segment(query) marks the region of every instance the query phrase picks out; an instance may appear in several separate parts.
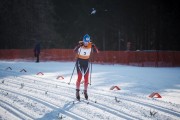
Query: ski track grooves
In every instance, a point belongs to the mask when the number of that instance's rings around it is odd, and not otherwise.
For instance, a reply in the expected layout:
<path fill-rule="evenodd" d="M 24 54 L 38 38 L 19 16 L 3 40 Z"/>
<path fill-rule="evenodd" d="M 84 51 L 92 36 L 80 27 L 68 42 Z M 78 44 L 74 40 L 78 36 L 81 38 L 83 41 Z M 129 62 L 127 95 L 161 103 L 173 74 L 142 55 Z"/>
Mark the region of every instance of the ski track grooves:
<path fill-rule="evenodd" d="M 19 72 L 15 71 L 7 71 L 0 69 L 0 73 L 8 73 L 6 74 L 1 74 L 4 75 L 5 76 L 0 76 L 3 80 L 7 80 L 7 83 L 14 84 L 17 86 L 20 86 L 20 83 L 24 82 L 26 88 L 32 89 L 44 92 L 48 90 L 48 94 L 53 94 L 53 96 L 61 96 L 66 97 L 69 99 L 73 99 L 72 94 L 72 90 L 75 91 L 75 88 L 72 88 L 72 86 L 62 86 L 68 83 L 63 82 L 58 83 L 59 81 L 33 76 L 32 75 L 26 76 L 20 76 L 24 74 L 24 72 L 23 74 Z M 105 92 L 100 90 L 101 93 L 98 92 L 94 90 L 92 90 L 91 94 L 93 94 L 92 98 L 97 98 L 97 96 L 104 96 L 106 101 L 102 99 L 101 99 L 96 103 L 95 103 L 91 100 L 89 100 L 90 104 L 87 105 L 89 105 L 96 108 L 114 115 L 124 119 L 140 119 L 140 118 L 111 107 L 105 104 L 101 104 L 101 102 L 108 102 L 112 101 L 116 95 L 119 100 L 123 100 L 136 105 L 133 106 L 139 106 L 137 105 L 146 106 L 148 108 L 152 108 L 157 110 L 161 112 L 167 113 L 174 116 L 179 117 L 180 117 L 180 112 L 173 110 L 157 104 L 149 103 L 148 100 L 145 104 L 142 97 L 140 98 L 131 96 L 129 97 L 120 95 L 116 93 L 108 92 L 110 91 L 104 91 L 110 93 L 109 95 L 102 93 Z M 61 113 L 65 115 L 74 119 L 78 119 L 82 120 L 87 119 L 68 110 L 74 106 L 71 101 L 65 104 L 62 108 L 54 103 L 54 104 L 46 99 L 42 99 L 40 96 L 38 99 L 36 95 L 32 96 L 31 94 L 28 94 L 28 91 L 24 91 L 22 94 L 12 91 L 12 89 L 16 89 L 18 90 L 20 88 L 12 86 L 11 90 L 0 88 L 2 90 L 6 91 L 25 97 L 42 104 L 54 110 L 49 113 L 45 114 L 42 118 L 38 118 L 37 120 L 42 120 L 47 118 L 52 114 L 56 114 Z M 25 118 L 19 114 L 22 114 L 32 119 L 34 119 L 33 117 L 27 114 L 6 102 L 1 100 L 2 104 L 2 105 L 0 104 L 1 107 L 7 110 L 14 115 L 19 118 L 23 119 Z M 66 93 L 58 91 L 57 87 L 56 89 L 51 87 L 54 86 L 57 85 L 63 88 L 66 88 Z M 37 88 L 39 86 L 34 83 L 30 81 L 34 80 L 32 81 L 38 81 L 38 82 L 42 87 Z M 15 79 L 11 78 L 6 78 L 6 76 L 10 76 L 9 73 L 13 76 L 15 77 Z M 50 88 L 45 89 L 47 85 L 50 85 Z M 47 96 L 47 97 L 55 99 L 55 98 L 51 96 Z M 86 100 L 82 100 L 83 103 L 87 103 Z M 7 85 L 3 84 L 7 87 L 9 87 L 12 85 Z M 51 81 L 50 80 L 54 82 L 54 84 L 49 82 Z M 9 109 L 13 107 L 13 110 Z M 42 80 L 47 80 L 49 81 L 44 81 Z M 70 93 L 67 91 L 69 89 Z M 3 104 L 4 104 L 6 105 L 4 107 Z M 108 101 L 107 99 L 106 97 L 108 97 Z M 41 94 L 40 92 L 37 93 Z M 27 74 L 25 74 L 25 75 L 29 75 Z M 164 115 L 167 116 L 167 114 Z M 20 81 L 17 80 L 19 79 Z"/>
<path fill-rule="evenodd" d="M 115 109 L 109 107 L 109 109 L 111 109 L 111 111 L 109 110 L 105 110 L 108 112 L 113 113 L 111 112 L 115 110 Z M 107 109 L 105 108 L 109 106 L 105 106 L 100 108 L 99 106 L 99 109 Z M 37 90 L 38 89 L 33 87 L 27 86 L 25 87 L 29 87 Z M 57 94 L 56 92 L 55 92 L 50 92 L 48 93 Z M 129 102 L 134 102 L 140 104 L 141 104 L 141 103 L 133 101 L 131 101 Z M 128 99 L 120 98 L 128 101 L 129 101 Z M 40 89 L 38 90 L 45 91 L 44 89 Z M 116 115 L 120 117 L 120 115 L 119 116 L 116 112 L 115 116 Z M 142 104 L 145 105 L 147 104 Z M 100 95 L 102 95 L 101 93 Z M 108 97 L 110 97 L 109 95 Z M 149 107 L 151 107 L 150 105 Z M 14 82 L 14 84 L 15 84 L 15 83 Z M 62 93 L 61 94 L 62 96 Z M 69 97 L 70 97 L 70 96 L 69 95 Z M 112 97 L 112 96 L 111 95 L 111 97 Z M 71 96 L 71 98 L 72 98 L 72 97 Z M 97 106 L 96 105 L 96 107 L 97 107 Z M 116 111 L 117 111 L 118 110 L 116 110 Z M 124 112 L 124 114 L 125 114 L 125 113 Z M 127 115 L 127 114 L 126 113 L 126 115 Z M 121 116 L 122 117 L 122 114 Z M 127 119 L 127 118 L 126 117 L 126 119 Z"/>
<path fill-rule="evenodd" d="M 68 116 L 74 119 L 82 119 L 82 120 L 85 118 L 81 118 L 83 117 L 77 115 L 73 113 L 62 109 L 57 106 L 52 104 L 47 101 L 45 103 L 45 100 L 40 99 L 32 97 L 33 96 L 27 95 L 29 96 L 15 92 L 8 90 L 2 89 L 0 88 L 2 90 L 10 92 L 14 94 L 18 94 L 18 95 L 26 97 L 31 99 L 42 104 L 46 105 L 46 106 L 51 108 L 55 110 L 56 111 L 63 113 Z"/>
<path fill-rule="evenodd" d="M 21 113 L 26 116 L 32 119 L 35 119 L 33 117 L 24 112 L 20 110 L 8 103 L 4 101 L 0 100 L 1 102 L 9 106 L 14 109 L 20 113 Z M 19 118 L 20 117 L 21 118 L 20 114 L 19 116 L 17 113 L 16 116 L 17 114 Z M 13 113 L 15 113 L 14 111 Z M 24 119 L 24 118 L 23 117 L 23 119 Z"/>
<path fill-rule="evenodd" d="M 156 105 L 156 106 L 148 104 L 143 104 L 145 103 L 135 101 L 122 98 L 120 98 L 125 100 L 128 101 L 133 102 L 139 104 L 149 107 L 162 111 L 173 115 L 179 117 L 180 117 L 180 113 L 179 113 L 175 111 L 169 110 L 166 108 L 162 108 Z"/>
<path fill-rule="evenodd" d="M 115 115 L 119 117 L 121 117 L 127 119 L 132 119 L 132 117 L 135 118 L 137 118 L 132 116 L 130 117 L 126 117 L 129 116 L 128 114 L 120 112 L 117 110 L 113 108 L 108 107 L 108 106 L 101 104 L 97 103 L 95 103 L 99 105 L 99 107 L 96 106 L 98 105 L 91 105 L 98 108 L 110 113 Z M 64 95 L 68 96 L 68 97 L 73 99 L 74 97 L 71 96 L 73 95 L 69 95 L 62 93 L 61 94 L 54 91 L 50 91 L 48 92 L 54 94 L 58 95 L 62 95 L 66 96 Z M 36 88 L 32 85 L 27 85 L 26 87 L 32 88 L 38 90 L 45 91 L 45 89 L 44 89 L 40 88 L 42 89 Z M 14 84 L 15 84 L 19 85 L 16 83 L 11 81 L 7 81 Z M 107 107 L 109 108 L 107 110 L 106 106 Z M 114 113 L 115 112 L 117 113 Z"/>
<path fill-rule="evenodd" d="M 122 111 L 120 112 L 117 110 L 108 106 L 98 103 L 93 103 L 93 102 L 89 100 L 87 101 L 90 101 L 90 105 L 95 107 L 99 107 L 97 108 L 104 110 L 117 116 L 122 118 L 130 120 L 137 119 L 139 119 L 133 116 L 130 116 L 130 115 L 123 112 Z M 81 101 L 85 103 L 87 102 L 83 101 Z M 115 112 L 117 113 L 114 113 Z"/>
<path fill-rule="evenodd" d="M 136 117 L 131 116 L 131 117 L 126 117 L 129 116 L 131 115 L 129 115 L 125 113 L 119 112 L 119 111 L 115 109 L 102 104 L 98 103 L 95 104 L 90 104 L 90 105 L 105 111 L 115 115 L 118 117 L 121 117 L 127 119 L 132 119 L 132 117 L 135 118 Z M 75 97 L 71 97 L 73 96 L 68 94 L 62 93 L 58 93 L 54 91 L 49 91 L 49 94 L 61 95 L 62 96 L 63 95 L 65 97 L 69 96 L 67 97 L 72 99 Z M 28 86 L 30 85 L 26 86 L 27 87 L 31 88 L 36 90 L 45 91 L 45 89 L 41 89 L 33 87 L 33 85 Z M 18 85 L 17 83 L 8 81 L 8 82 Z M 115 112 L 117 113 L 114 113 Z"/>
<path fill-rule="evenodd" d="M 3 101 L 0 105 L 0 107 L 4 108 L 6 110 L 15 116 L 20 119 L 25 119 L 23 117 L 16 112 L 15 111 L 17 110 L 15 110 L 9 106 L 10 107 L 5 106 L 8 104 L 5 104 Z M 2 105 L 2 103 L 4 104 L 6 105 Z M 0 99 L 0 101 L 1 101 L 1 100 Z"/>
<path fill-rule="evenodd" d="M 100 105 L 99 108 L 99 109 L 106 110 L 108 112 L 112 113 L 112 114 L 114 113 L 110 111 L 114 111 L 118 112 L 118 113 L 113 114 L 119 117 L 121 116 L 123 119 L 123 117 L 127 119 L 127 117 L 126 116 L 122 116 L 122 113 L 121 113 L 117 110 L 113 108 L 111 108 L 107 106 L 102 104 L 97 103 L 95 103 Z M 59 93 L 53 91 L 49 91 L 49 93 L 55 94 L 58 95 L 56 94 L 61 95 L 68 96 L 68 97 L 73 99 L 74 97 L 73 98 L 71 94 L 70 96 L 68 95 L 63 93 L 59 94 Z M 28 87 L 40 90 L 45 91 L 45 89 L 39 89 L 31 86 L 34 86 L 32 85 L 28 86 L 30 85 L 26 86 L 27 87 Z M 124 113 L 123 114 L 130 116 L 128 114 Z M 108 109 L 105 108 L 108 107 Z M 14 84 L 16 84 L 15 82 Z M 93 106 L 95 106 L 94 104 Z M 131 117 L 133 117 L 132 115 Z M 135 116 L 134 118 L 136 118 Z M 128 119 L 130 119 L 129 117 Z M 96 107 L 97 107 L 97 106 L 96 105 Z M 100 106 L 101 106 L 101 107 L 100 108 Z M 121 114 L 118 114 L 119 113 Z"/>
<path fill-rule="evenodd" d="M 161 106 L 155 105 L 148 103 L 144 104 L 144 103 L 140 101 L 136 101 L 131 99 L 132 100 L 124 98 L 120 97 L 122 98 L 119 97 L 120 101 L 121 100 L 129 101 L 130 102 L 139 104 L 145 106 L 159 110 L 173 115 L 179 117 L 180 117 L 180 113 L 176 111 L 174 111 L 172 110 Z M 108 97 L 115 97 L 113 96 L 109 96 L 102 94 L 97 93 L 93 93 L 93 94 L 102 95 Z"/>

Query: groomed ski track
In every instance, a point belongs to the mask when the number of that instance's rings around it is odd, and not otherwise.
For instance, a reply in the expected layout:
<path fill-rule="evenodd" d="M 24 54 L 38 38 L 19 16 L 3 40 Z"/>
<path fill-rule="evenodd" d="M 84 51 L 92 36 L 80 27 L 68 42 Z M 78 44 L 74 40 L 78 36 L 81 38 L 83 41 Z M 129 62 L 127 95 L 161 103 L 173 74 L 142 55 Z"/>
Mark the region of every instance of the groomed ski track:
<path fill-rule="evenodd" d="M 83 120 L 87 119 L 102 120 L 118 120 L 123 119 L 134 120 L 145 119 L 150 120 L 154 119 L 171 120 L 176 120 L 180 119 L 180 105 L 168 102 L 161 101 L 157 99 L 153 99 L 146 96 L 139 96 L 132 94 L 120 93 L 120 91 L 114 91 L 98 89 L 89 87 L 89 103 L 88 105 L 81 90 L 81 102 L 74 103 L 75 99 L 75 83 L 67 84 L 71 74 L 66 74 L 67 81 L 63 81 L 57 80 L 54 75 L 54 78 L 46 76 L 39 76 L 32 74 L 24 72 L 20 72 L 17 70 L 8 70 L 4 69 L 9 66 L 1 66 L 0 73 L 1 74 L 0 79 L 0 119 L 6 120 L 7 119 L 12 119 L 16 120 L 20 119 L 33 120 L 49 120 L 51 119 L 56 120 L 60 119 L 71 120 Z M 151 113 L 155 113 L 154 117 Z"/>

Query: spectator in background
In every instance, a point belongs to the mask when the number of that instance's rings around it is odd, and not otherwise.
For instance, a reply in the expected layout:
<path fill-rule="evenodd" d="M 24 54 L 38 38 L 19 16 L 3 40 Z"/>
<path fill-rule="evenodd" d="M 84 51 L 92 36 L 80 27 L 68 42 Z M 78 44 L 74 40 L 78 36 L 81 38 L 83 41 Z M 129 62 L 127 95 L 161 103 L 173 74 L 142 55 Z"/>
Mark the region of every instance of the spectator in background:
<path fill-rule="evenodd" d="M 34 48 L 34 56 L 36 57 L 36 61 L 38 64 L 39 60 L 40 50 L 40 42 L 38 41 L 37 40 Z"/>

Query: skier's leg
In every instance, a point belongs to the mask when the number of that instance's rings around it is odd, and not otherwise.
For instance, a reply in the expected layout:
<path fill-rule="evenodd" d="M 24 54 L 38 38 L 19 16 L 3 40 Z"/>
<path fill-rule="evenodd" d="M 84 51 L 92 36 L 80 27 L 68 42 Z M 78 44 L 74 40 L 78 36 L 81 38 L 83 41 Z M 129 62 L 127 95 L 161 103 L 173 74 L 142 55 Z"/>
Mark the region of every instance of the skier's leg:
<path fill-rule="evenodd" d="M 76 89 L 80 89 L 80 83 L 82 78 L 82 74 L 79 70 L 78 73 L 78 77 L 76 83 Z"/>
<path fill-rule="evenodd" d="M 35 62 L 39 62 L 39 54 L 37 54 L 37 61 Z"/>
<path fill-rule="evenodd" d="M 80 99 L 80 95 L 79 94 L 80 88 L 80 84 L 82 77 L 82 69 L 80 65 L 79 61 L 77 61 L 76 66 L 78 77 L 76 83 L 76 97 L 79 101 Z"/>
<path fill-rule="evenodd" d="M 86 100 L 88 99 L 87 88 L 88 88 L 88 84 L 89 72 L 89 65 L 87 60 L 86 63 L 83 67 L 84 69 L 84 96 Z"/>
<path fill-rule="evenodd" d="M 76 82 L 76 96 L 77 100 L 80 100 L 80 94 L 79 96 L 80 87 L 80 83 L 82 76 L 82 74 L 79 70 L 78 74 L 78 78 Z"/>
<path fill-rule="evenodd" d="M 88 82 L 89 70 L 88 71 L 85 75 L 84 78 L 84 96 L 87 101 L 88 99 L 87 89 L 88 87 Z"/>
<path fill-rule="evenodd" d="M 80 84 L 82 77 L 82 66 L 79 60 L 78 60 L 76 64 L 76 66 L 78 77 L 76 83 L 76 89 L 80 89 Z"/>
<path fill-rule="evenodd" d="M 79 91 L 81 90 L 77 89 L 76 90 L 76 99 L 79 100 L 80 100 L 80 96 Z"/>
<path fill-rule="evenodd" d="M 84 90 L 84 96 L 87 101 L 88 99 L 88 97 L 87 90 Z"/>
<path fill-rule="evenodd" d="M 89 69 L 86 74 L 84 76 L 84 90 L 87 90 L 88 86 L 88 81 L 89 73 Z"/>

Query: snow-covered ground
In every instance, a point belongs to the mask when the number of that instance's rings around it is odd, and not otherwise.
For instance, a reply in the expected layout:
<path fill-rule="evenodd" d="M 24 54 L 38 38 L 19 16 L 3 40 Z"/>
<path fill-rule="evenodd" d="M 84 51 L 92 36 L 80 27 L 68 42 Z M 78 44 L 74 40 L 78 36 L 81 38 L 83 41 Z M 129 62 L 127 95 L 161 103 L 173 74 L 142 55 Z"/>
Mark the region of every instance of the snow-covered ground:
<path fill-rule="evenodd" d="M 104 120 L 138 119 L 149 120 L 155 119 L 162 120 L 176 120 L 180 119 L 180 67 L 168 68 L 138 67 L 119 65 L 110 65 L 92 64 L 92 75 L 91 84 L 88 89 L 89 101 L 84 100 L 83 92 L 81 95 L 81 102 L 75 101 L 75 83 L 77 78 L 76 71 L 75 71 L 70 84 L 68 85 L 74 66 L 75 62 L 43 62 L 37 63 L 31 62 L 9 61 L 0 61 L 0 120 L 17 120 L 21 119 L 26 120 L 36 119 L 37 120 L 54 120 L 63 119 L 67 120 L 72 119 L 79 120 L 83 119 Z M 149 95 L 154 92 L 161 94 L 162 98 L 150 98 Z M 122 90 L 109 90 L 113 86 L 117 86 Z M 83 90 L 83 84 L 81 84 L 81 93 Z M 42 74 L 37 75 L 40 71 Z M 60 79 L 56 78 L 61 75 Z"/>

